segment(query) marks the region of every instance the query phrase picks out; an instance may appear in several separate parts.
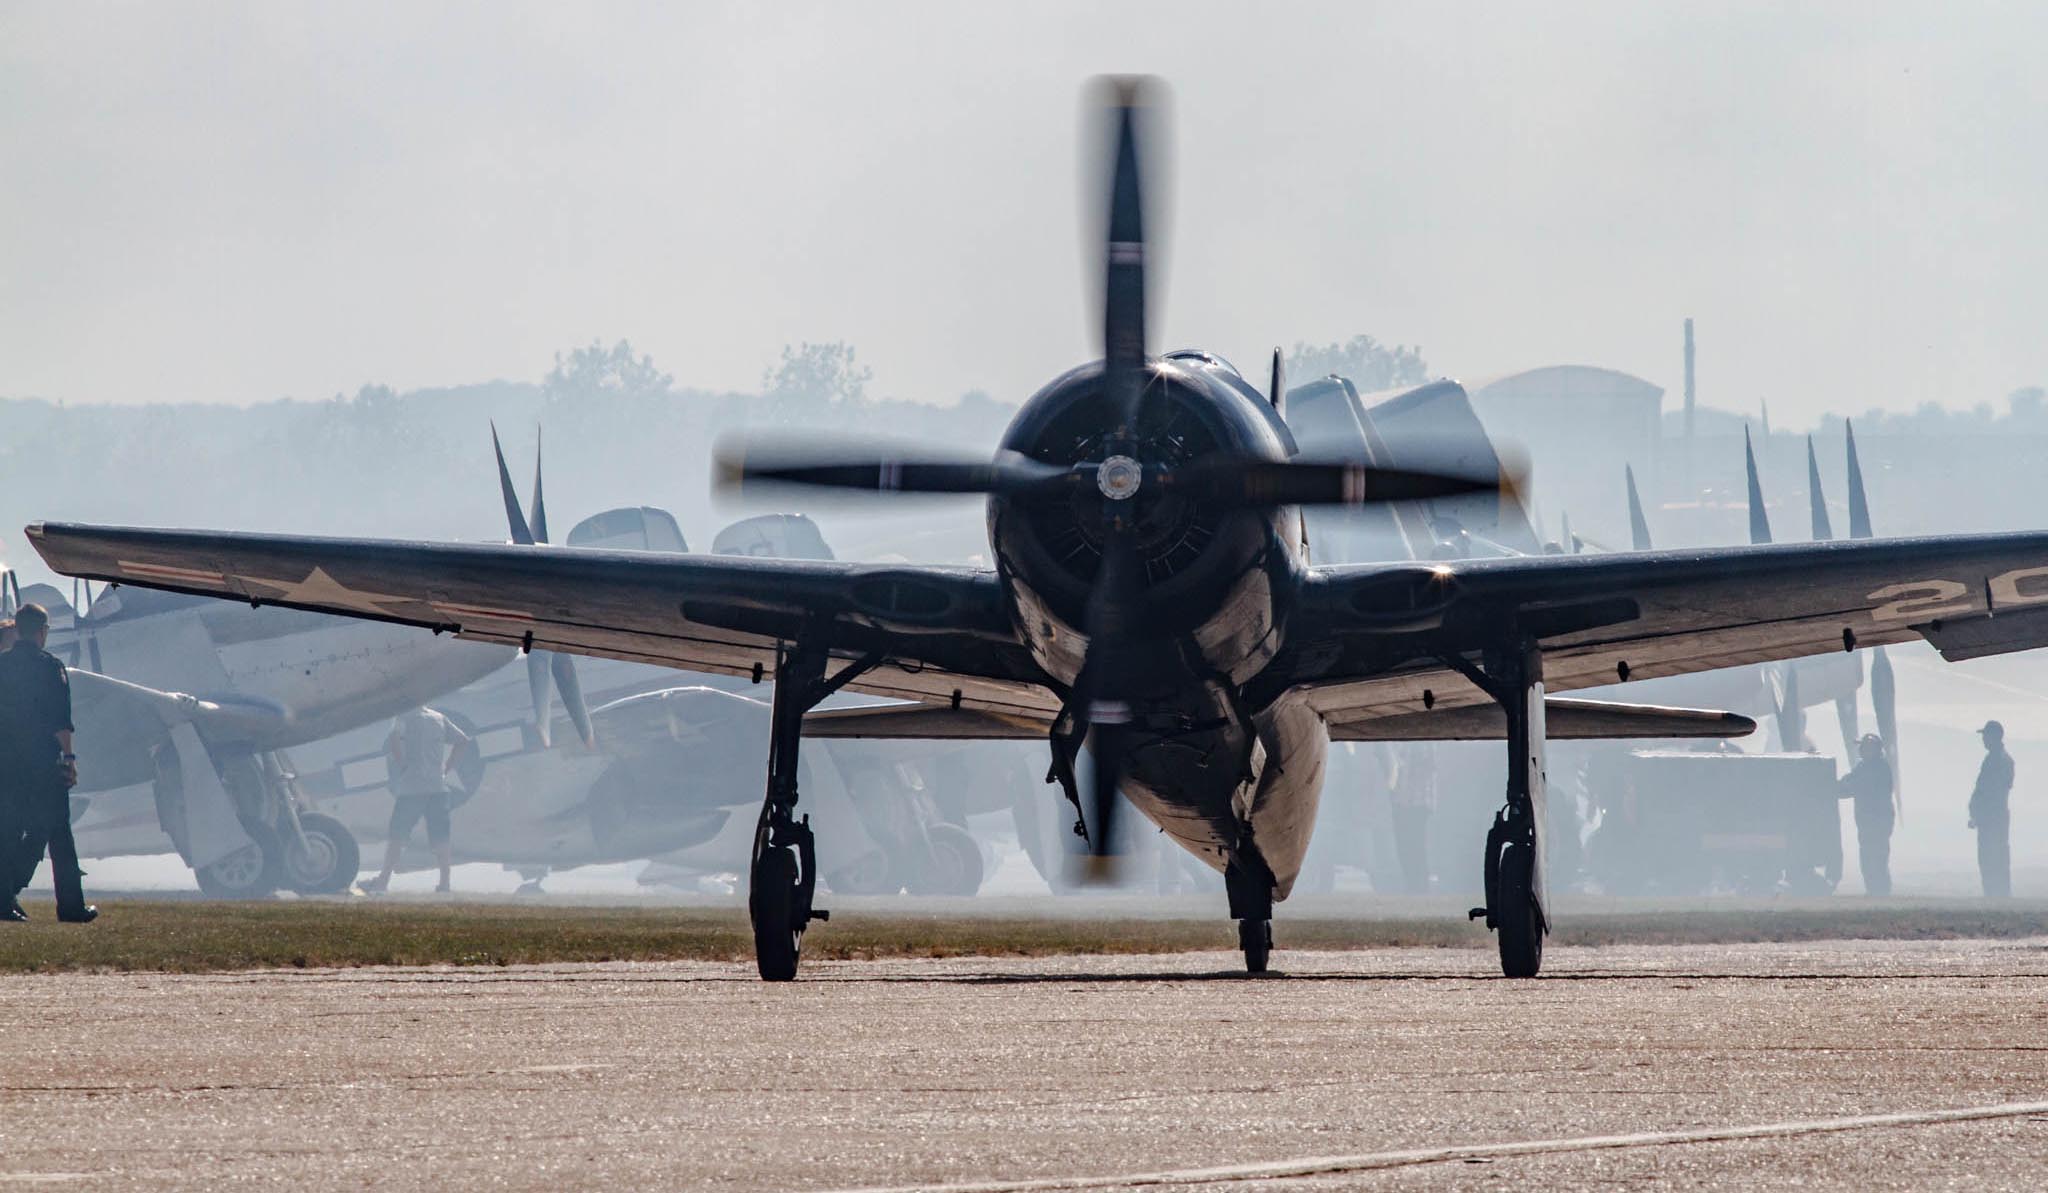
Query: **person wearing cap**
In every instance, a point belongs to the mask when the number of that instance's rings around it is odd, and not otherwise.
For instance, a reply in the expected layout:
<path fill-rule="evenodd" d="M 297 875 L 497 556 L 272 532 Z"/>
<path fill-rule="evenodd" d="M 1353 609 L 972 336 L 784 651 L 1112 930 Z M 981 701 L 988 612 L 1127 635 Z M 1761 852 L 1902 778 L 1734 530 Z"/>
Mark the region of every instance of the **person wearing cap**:
<path fill-rule="evenodd" d="M 16 638 L 0 656 L 0 807 L 9 807 L 21 828 L 20 843 L 8 842 L 13 851 L 0 919 L 24 919 L 17 896 L 30 880 L 47 848 L 59 921 L 89 923 L 98 916 L 97 908 L 84 902 L 77 853 L 71 827 L 69 790 L 78 782 L 67 668 L 46 650 L 48 614 L 40 605 L 24 603 L 15 614 Z"/>
<path fill-rule="evenodd" d="M 1853 769 L 1839 781 L 1840 798 L 1852 799 L 1864 889 L 1869 896 L 1890 895 L 1889 844 L 1894 825 L 1893 774 L 1885 755 L 1882 739 L 1875 734 L 1865 734 L 1860 741 L 1860 759 Z"/>
<path fill-rule="evenodd" d="M 2004 729 L 2000 722 L 1992 719 L 1979 730 L 1986 751 L 1968 806 L 1969 826 L 1977 831 L 1977 853 L 1983 892 L 1986 897 L 2008 897 L 2010 892 L 2009 797 L 2015 774 L 2013 759 L 2004 747 Z"/>

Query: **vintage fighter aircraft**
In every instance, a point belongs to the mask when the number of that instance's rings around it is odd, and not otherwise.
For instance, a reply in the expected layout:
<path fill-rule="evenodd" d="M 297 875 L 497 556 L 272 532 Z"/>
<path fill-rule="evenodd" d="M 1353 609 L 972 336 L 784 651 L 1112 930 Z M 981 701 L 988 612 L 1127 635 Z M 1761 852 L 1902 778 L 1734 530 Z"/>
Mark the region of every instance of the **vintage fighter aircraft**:
<path fill-rule="evenodd" d="M 673 669 L 612 659 L 586 660 L 589 668 L 534 648 L 523 673 L 507 667 L 433 703 L 469 733 L 477 747 L 457 762 L 461 822 L 452 842 L 457 862 L 494 862 L 521 873 L 524 893 L 536 893 L 550 871 L 684 853 L 729 869 L 736 857 L 724 844 L 732 809 L 763 760 L 749 745 L 765 731 L 769 709 L 761 701 L 703 684 L 677 687 Z M 968 832 L 922 811 L 912 782 L 935 752 L 929 744 L 845 742 L 811 763 L 812 801 L 843 827 L 820 857 L 820 870 L 836 892 L 874 894 L 908 887 L 915 892 L 973 894 L 983 878 L 981 853 Z M 365 842 L 383 843 L 389 796 L 382 722 L 292 752 L 299 787 L 318 809 Z M 565 542 L 575 548 L 674 554 L 688 549 L 673 515 L 655 507 L 626 507 L 596 513 L 572 527 Z M 769 514 L 737 521 L 714 537 L 714 554 L 830 560 L 832 552 L 816 525 L 803 515 Z M 498 475 L 512 542 L 545 545 L 550 541 L 539 463 L 530 506 L 521 505 L 493 433 Z M 408 853 L 400 868 L 435 864 L 430 856 Z M 562 694 L 562 724 L 557 724 L 553 693 Z"/>
<path fill-rule="evenodd" d="M 810 709 L 845 687 L 914 703 L 830 713 L 829 732 L 870 736 L 1049 737 L 1061 785 L 1079 795 L 1073 764 L 1085 737 L 1093 740 L 1092 805 L 1105 810 L 1118 783 L 1166 833 L 1222 871 L 1249 969 L 1267 966 L 1272 902 L 1287 895 L 1307 846 L 1330 740 L 1494 737 L 1508 742 L 1506 800 L 1485 842 L 1487 918 L 1509 976 L 1537 974 L 1550 918 L 1542 867 L 1545 738 L 1741 733 L 1754 723 L 1722 714 L 1555 699 L 1548 692 L 1925 638 L 1953 659 L 2048 645 L 2048 532 L 1317 567 L 1303 556 L 1299 506 L 1443 497 L 1491 487 L 1498 477 L 1297 457 L 1275 384 L 1263 395 L 1219 357 L 1196 351 L 1153 356 L 1148 331 L 1140 134 L 1159 92 L 1147 82 L 1108 83 L 1112 145 L 1102 315 L 1104 359 L 1065 372 L 1026 402 L 992 459 L 959 460 L 922 453 L 744 454 L 728 460 L 743 477 L 878 491 L 987 494 L 994 570 L 306 537 L 43 523 L 28 528 L 38 552 L 63 574 L 413 625 L 464 638 L 774 678 L 767 791 L 756 835 L 748 901 L 763 978 L 792 979 L 815 905 L 815 836 L 798 806 L 798 756 Z M 1113 839 L 1098 813 L 1089 835 L 1098 853 Z"/>
<path fill-rule="evenodd" d="M 441 640 L 424 643 L 399 628 L 278 608 L 240 608 L 140 588 L 105 592 L 81 612 L 49 585 L 33 585 L 21 596 L 48 605 L 53 616 L 48 648 L 73 668 L 73 717 L 81 746 L 75 832 L 82 857 L 163 852 L 167 836 L 206 894 L 228 898 L 263 896 L 283 887 L 310 894 L 345 890 L 357 874 L 358 844 L 342 824 L 305 806 L 286 750 L 388 718 L 501 667 L 514 656 L 504 648 Z"/>

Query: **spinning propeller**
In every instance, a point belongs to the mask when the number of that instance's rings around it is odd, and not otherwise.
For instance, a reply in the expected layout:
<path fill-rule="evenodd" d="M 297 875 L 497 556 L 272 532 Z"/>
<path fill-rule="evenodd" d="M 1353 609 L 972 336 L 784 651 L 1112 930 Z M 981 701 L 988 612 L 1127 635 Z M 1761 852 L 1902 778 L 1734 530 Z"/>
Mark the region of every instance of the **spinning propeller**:
<path fill-rule="evenodd" d="M 565 710 L 586 747 L 595 747 L 594 731 L 572 656 L 564 654 L 526 649 L 526 664 L 535 724 L 542 746 L 551 746 L 553 693 L 560 692 Z M 491 429 L 493 445 L 511 541 L 521 545 L 547 544 L 548 536 L 541 476 L 541 456 L 537 433 L 536 457 L 531 523 L 522 511 L 493 422 Z"/>
<path fill-rule="evenodd" d="M 1081 620 L 1088 644 L 1061 720 L 1071 727 L 1070 742 L 1092 737 L 1089 848 L 1095 860 L 1113 854 L 1116 792 L 1126 773 L 1136 732 L 1133 722 L 1147 619 L 1148 580 L 1139 545 L 1140 493 L 1179 493 L 1220 511 L 1307 505 L 1357 505 L 1499 491 L 1503 482 L 1499 472 L 1380 468 L 1350 460 L 1275 460 L 1220 451 L 1175 463 L 1165 444 L 1147 438 L 1147 399 L 1165 384 L 1156 371 L 1147 331 L 1148 238 L 1142 176 L 1143 138 L 1165 96 L 1158 82 L 1143 78 L 1107 79 L 1104 111 L 1110 167 L 1103 261 L 1101 416 L 1100 458 L 1068 466 L 1048 463 L 1005 450 L 992 459 L 954 458 L 922 450 L 851 452 L 845 447 L 761 443 L 721 445 L 717 456 L 720 484 L 729 489 L 758 484 L 806 485 L 875 493 L 986 494 L 1019 503 L 1057 502 L 1094 521 L 1101 554 Z M 1281 373 L 1277 356 L 1268 401 L 1281 405 Z"/>

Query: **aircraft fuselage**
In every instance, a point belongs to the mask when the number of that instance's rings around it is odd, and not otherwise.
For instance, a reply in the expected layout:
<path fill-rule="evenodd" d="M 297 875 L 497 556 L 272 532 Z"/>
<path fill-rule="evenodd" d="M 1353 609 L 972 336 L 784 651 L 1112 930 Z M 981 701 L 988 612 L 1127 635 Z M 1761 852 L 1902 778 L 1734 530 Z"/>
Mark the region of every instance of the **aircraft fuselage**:
<path fill-rule="evenodd" d="M 1284 897 L 1299 869 L 1313 821 L 1328 738 L 1325 726 L 1307 706 L 1278 697 L 1247 707 L 1241 694 L 1284 646 L 1287 620 L 1306 573 L 1298 510 L 1288 507 L 1219 509 L 1184 493 L 1149 491 L 1143 485 L 1128 499 L 1143 570 L 1143 610 L 1120 657 L 1132 724 L 1139 732 L 1122 788 L 1135 807 L 1218 870 L 1242 853 L 1272 869 L 1276 895 Z M 1086 507 L 1112 498 L 1090 490 L 1063 506 L 990 499 L 988 517 L 993 554 L 1020 634 L 1047 675 L 1071 692 L 1088 652 L 1087 604 L 1102 556 L 1101 519 Z M 1145 402 L 1133 437 L 1139 462 L 1150 468 L 1174 466 L 1217 452 L 1278 461 L 1294 453 L 1293 436 L 1267 400 L 1226 363 L 1208 354 L 1181 352 L 1149 363 Z M 1115 427 L 1101 394 L 1101 366 L 1085 365 L 1058 377 L 1026 402 L 1006 432 L 1001 447 L 1041 462 L 1064 465 L 1103 458 Z"/>

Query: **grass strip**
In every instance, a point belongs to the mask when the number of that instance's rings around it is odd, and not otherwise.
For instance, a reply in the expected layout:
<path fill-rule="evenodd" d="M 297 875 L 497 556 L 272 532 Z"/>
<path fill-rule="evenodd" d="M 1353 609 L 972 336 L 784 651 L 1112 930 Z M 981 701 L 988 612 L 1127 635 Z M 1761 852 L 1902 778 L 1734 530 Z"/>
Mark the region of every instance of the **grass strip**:
<path fill-rule="evenodd" d="M 92 926 L 56 924 L 50 903 L 30 903 L 33 923 L 0 925 L 0 974 L 99 971 L 210 972 L 275 968 L 450 965 L 491 966 L 538 963 L 675 960 L 746 961 L 752 956 L 746 915 L 740 907 L 611 906 L 379 900 L 218 903 L 193 900 L 114 899 Z M 1218 918 L 1146 918 L 904 913 L 860 909 L 814 927 L 804 942 L 807 958 L 836 959 L 1158 953 L 1235 948 L 1232 925 Z M 1888 939 L 2017 938 L 2048 936 L 2048 907 L 1958 904 L 1954 906 L 1575 912 L 1561 918 L 1552 942 L 1572 946 Z M 1492 939 L 1482 927 L 1456 918 L 1365 917 L 1284 919 L 1275 926 L 1282 948 L 1332 950 L 1386 947 L 1486 948 Z"/>

